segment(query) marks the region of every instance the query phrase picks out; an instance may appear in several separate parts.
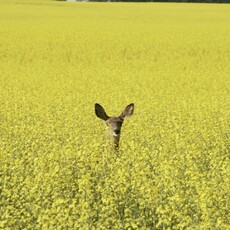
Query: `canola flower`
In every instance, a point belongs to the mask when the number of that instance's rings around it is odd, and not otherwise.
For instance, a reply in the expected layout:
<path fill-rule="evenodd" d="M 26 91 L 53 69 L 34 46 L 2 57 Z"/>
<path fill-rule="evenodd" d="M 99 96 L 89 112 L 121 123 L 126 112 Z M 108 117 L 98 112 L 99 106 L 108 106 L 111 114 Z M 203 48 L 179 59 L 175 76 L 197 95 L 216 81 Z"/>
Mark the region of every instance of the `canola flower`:
<path fill-rule="evenodd" d="M 0 168 L 1 172 L 0 229 L 230 229 L 230 186 L 229 123 L 230 107 L 229 103 L 230 29 L 230 5 L 184 4 L 71 3 L 42 0 L 34 1 L 30 0 L 12 1 L 0 0 L 0 99 Z M 129 122 L 123 124 L 119 152 L 112 151 L 106 141 L 104 124 L 95 116 L 93 105 L 97 102 L 108 108 L 108 114 L 115 114 L 131 102 L 135 102 L 135 112 Z"/>

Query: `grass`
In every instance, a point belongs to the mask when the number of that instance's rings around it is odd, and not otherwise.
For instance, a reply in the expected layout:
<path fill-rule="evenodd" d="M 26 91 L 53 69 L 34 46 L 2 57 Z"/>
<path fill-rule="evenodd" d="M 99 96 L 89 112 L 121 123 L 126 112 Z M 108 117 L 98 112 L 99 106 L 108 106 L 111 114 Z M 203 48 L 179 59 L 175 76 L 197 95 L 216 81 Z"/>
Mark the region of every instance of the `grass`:
<path fill-rule="evenodd" d="M 38 0 L 8 1 L 0 0 L 0 67 L 1 71 L 0 84 L 0 157 L 1 167 L 0 229 L 215 229 L 230 229 L 230 192 L 229 123 L 230 107 L 229 103 L 230 25 L 230 5 L 180 4 L 72 3 Z M 94 114 L 94 102 L 100 103 L 110 115 L 118 115 L 127 104 L 135 103 L 134 116 L 125 122 L 122 129 L 120 149 L 118 153 L 110 150 L 105 140 L 105 126 Z"/>

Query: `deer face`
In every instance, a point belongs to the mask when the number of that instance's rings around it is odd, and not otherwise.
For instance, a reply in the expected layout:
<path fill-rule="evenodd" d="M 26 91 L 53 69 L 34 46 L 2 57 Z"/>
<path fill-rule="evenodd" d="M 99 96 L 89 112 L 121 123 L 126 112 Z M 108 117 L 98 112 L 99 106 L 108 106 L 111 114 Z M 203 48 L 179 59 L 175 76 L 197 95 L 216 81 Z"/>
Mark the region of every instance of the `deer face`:
<path fill-rule="evenodd" d="M 109 132 L 111 137 L 113 141 L 113 145 L 116 149 L 117 148 L 119 147 L 119 143 L 121 130 L 122 125 L 124 120 L 132 115 L 134 110 L 134 104 L 131 104 L 127 106 L 120 116 L 116 117 L 115 116 L 111 117 L 108 116 L 102 106 L 96 103 L 95 106 L 95 110 L 96 116 L 103 120 L 106 124 L 108 127 Z"/>
<path fill-rule="evenodd" d="M 113 136 L 114 137 L 116 138 L 120 136 L 120 132 L 122 125 L 123 121 L 124 120 L 118 117 L 112 117 L 107 120 L 105 122 L 111 131 Z"/>

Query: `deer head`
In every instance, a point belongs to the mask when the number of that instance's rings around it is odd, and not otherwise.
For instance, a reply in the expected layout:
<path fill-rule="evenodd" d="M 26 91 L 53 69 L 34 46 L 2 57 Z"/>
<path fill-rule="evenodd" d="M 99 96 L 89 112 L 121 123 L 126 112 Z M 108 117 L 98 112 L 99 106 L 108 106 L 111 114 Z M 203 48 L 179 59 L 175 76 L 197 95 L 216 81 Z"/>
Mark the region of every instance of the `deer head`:
<path fill-rule="evenodd" d="M 110 135 L 112 139 L 112 143 L 114 148 L 118 150 L 119 144 L 121 129 L 123 122 L 125 119 L 131 117 L 133 113 L 134 109 L 134 105 L 133 103 L 128 105 L 120 115 L 120 116 L 117 117 L 113 116 L 111 117 L 107 115 L 103 107 L 97 103 L 95 105 L 95 110 L 96 116 L 103 120 L 108 127 L 109 131 L 110 131 Z"/>

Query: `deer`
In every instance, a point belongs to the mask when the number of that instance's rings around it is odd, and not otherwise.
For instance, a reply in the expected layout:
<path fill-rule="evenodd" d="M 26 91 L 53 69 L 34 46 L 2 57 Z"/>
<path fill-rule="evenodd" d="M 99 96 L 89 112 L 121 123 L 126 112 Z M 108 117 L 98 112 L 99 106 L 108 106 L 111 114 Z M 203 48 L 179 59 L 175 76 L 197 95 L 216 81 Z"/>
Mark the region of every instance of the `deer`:
<path fill-rule="evenodd" d="M 134 111 L 134 104 L 132 103 L 125 107 L 125 108 L 121 114 L 117 117 L 115 116 L 111 116 L 111 117 L 107 115 L 104 109 L 100 104 L 96 103 L 95 106 L 95 113 L 97 117 L 103 120 L 108 127 L 108 129 L 110 137 L 112 144 L 113 149 L 117 150 L 119 149 L 119 145 L 121 130 L 122 125 L 125 119 L 131 117 Z"/>

